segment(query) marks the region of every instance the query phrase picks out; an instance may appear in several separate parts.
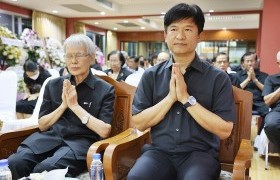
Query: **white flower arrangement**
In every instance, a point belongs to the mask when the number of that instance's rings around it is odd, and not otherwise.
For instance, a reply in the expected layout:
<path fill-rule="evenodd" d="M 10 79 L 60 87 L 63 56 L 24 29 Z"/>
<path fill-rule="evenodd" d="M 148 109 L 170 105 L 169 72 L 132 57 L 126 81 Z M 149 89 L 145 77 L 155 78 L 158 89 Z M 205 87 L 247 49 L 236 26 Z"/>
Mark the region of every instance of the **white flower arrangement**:
<path fill-rule="evenodd" d="M 28 59 L 36 62 L 40 62 L 44 60 L 46 57 L 46 56 L 42 47 L 43 47 L 43 44 L 41 40 L 36 32 L 30 29 L 26 28 L 25 28 L 22 33 L 20 37 L 20 38 L 24 43 L 24 49 L 27 51 L 28 55 Z"/>
<path fill-rule="evenodd" d="M 14 66 L 19 63 L 19 60 L 21 56 L 21 51 L 19 47 L 15 46 L 10 46 L 2 43 L 2 42 L 1 38 L 0 39 L 0 58 L 2 65 L 9 66 Z M 16 35 L 9 30 L 8 28 L 0 26 L 0 36 L 1 37 L 3 37 L 13 39 L 17 39 Z"/>
<path fill-rule="evenodd" d="M 65 61 L 63 57 L 64 54 L 62 44 L 58 41 L 52 38 L 47 38 L 46 41 L 46 50 L 48 54 L 51 64 L 60 67 L 64 67 L 65 65 Z"/>

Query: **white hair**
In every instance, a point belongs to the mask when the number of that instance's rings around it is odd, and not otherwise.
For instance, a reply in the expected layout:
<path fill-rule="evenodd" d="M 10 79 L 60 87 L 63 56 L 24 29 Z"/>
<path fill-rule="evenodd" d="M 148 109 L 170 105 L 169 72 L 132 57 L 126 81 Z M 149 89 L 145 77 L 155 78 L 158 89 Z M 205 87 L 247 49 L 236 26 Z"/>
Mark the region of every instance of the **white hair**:
<path fill-rule="evenodd" d="M 86 52 L 91 55 L 95 55 L 95 48 L 96 46 L 92 40 L 87 36 L 83 34 L 73 34 L 65 40 L 63 47 L 65 53 L 66 51 L 67 46 L 72 46 L 76 47 L 79 46 L 84 46 L 86 48 Z"/>

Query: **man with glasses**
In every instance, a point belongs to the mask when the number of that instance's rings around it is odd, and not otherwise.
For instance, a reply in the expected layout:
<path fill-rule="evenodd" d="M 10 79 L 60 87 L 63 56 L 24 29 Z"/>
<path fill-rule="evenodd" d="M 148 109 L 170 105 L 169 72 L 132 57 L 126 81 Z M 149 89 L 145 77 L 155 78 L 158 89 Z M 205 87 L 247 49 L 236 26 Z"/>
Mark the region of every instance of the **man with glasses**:
<path fill-rule="evenodd" d="M 232 85 L 236 86 L 236 87 L 240 88 L 240 82 L 238 78 L 237 78 L 235 74 L 231 73 L 228 73 L 227 70 L 230 64 L 229 61 L 228 57 L 226 53 L 220 52 L 222 53 L 218 53 L 216 57 L 213 58 L 212 63 L 214 66 L 220 69 L 226 73 L 227 73 L 230 78 Z"/>
<path fill-rule="evenodd" d="M 64 45 L 65 58 L 66 64 L 69 74 L 49 81 L 45 88 L 43 101 L 40 111 L 38 123 L 40 131 L 33 134 L 23 141 L 15 154 L 11 155 L 8 159 L 13 179 L 17 179 L 29 176 L 30 173 L 40 173 L 56 169 L 68 168 L 67 176 L 75 177 L 87 169 L 86 160 L 87 152 L 91 144 L 99 140 L 109 136 L 111 129 L 111 124 L 113 116 L 114 92 L 113 86 L 93 75 L 90 70 L 90 66 L 94 63 L 95 54 L 94 43 L 86 35 L 78 34 L 74 34 L 65 40 Z"/>

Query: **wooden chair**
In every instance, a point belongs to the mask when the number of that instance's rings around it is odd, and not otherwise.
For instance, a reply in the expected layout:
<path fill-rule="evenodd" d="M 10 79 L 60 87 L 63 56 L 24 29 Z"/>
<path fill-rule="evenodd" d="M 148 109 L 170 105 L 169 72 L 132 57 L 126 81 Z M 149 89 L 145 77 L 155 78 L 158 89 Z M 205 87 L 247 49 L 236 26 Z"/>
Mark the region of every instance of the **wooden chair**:
<path fill-rule="evenodd" d="M 251 160 L 253 153 L 253 149 L 251 145 L 250 138 L 251 125 L 252 113 L 252 95 L 250 92 L 234 87 L 233 88 L 234 96 L 237 119 L 231 134 L 227 139 L 221 141 L 220 150 L 220 156 L 219 156 L 222 168 L 222 170 L 229 171 L 233 173 L 233 179 L 249 179 L 249 169 L 251 165 Z M 141 132 L 134 131 L 132 128 L 126 131 L 133 131 L 134 133 L 127 137 L 114 142 L 109 145 L 106 149 L 104 153 L 103 159 L 105 175 L 106 180 L 117 180 L 124 179 L 136 160 L 140 155 L 142 146 L 146 143 L 150 143 L 150 136 L 149 131 Z"/>
<path fill-rule="evenodd" d="M 118 134 L 125 130 L 129 128 L 131 116 L 131 107 L 133 98 L 135 91 L 135 87 L 129 85 L 124 82 L 118 82 L 109 77 L 105 76 L 98 76 L 114 86 L 115 90 L 115 94 L 114 111 L 112 127 L 111 136 Z M 16 152 L 17 148 L 22 141 L 30 135 L 35 132 L 39 131 L 38 125 L 14 131 L 2 133 L 0 131 L 0 159 L 6 158 L 13 153 Z M 89 164 L 92 160 L 91 155 L 97 148 L 98 152 L 104 151 L 107 145 L 102 143 L 102 140 L 89 149 L 88 156 L 91 158 L 87 160 Z M 126 131 L 121 137 L 123 138 L 129 135 Z M 109 138 L 108 142 L 114 142 Z M 97 144 L 101 145 L 96 148 Z M 115 139 L 118 140 L 120 139 Z"/>

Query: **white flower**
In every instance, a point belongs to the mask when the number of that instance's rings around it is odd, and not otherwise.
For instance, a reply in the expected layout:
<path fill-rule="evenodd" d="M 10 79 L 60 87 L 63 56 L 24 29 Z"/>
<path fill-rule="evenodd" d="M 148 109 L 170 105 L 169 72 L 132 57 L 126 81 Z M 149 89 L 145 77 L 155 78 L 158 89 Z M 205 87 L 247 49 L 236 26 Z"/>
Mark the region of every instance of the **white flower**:
<path fill-rule="evenodd" d="M 64 66 L 65 64 L 65 62 L 63 56 L 64 55 L 63 50 L 62 44 L 56 40 L 51 38 L 48 38 L 46 41 L 46 50 L 48 53 L 49 58 L 50 62 L 52 62 L 54 65 L 59 66 Z"/>
<path fill-rule="evenodd" d="M 8 54 L 8 59 L 13 59 L 14 57 L 11 53 L 9 56 Z"/>

